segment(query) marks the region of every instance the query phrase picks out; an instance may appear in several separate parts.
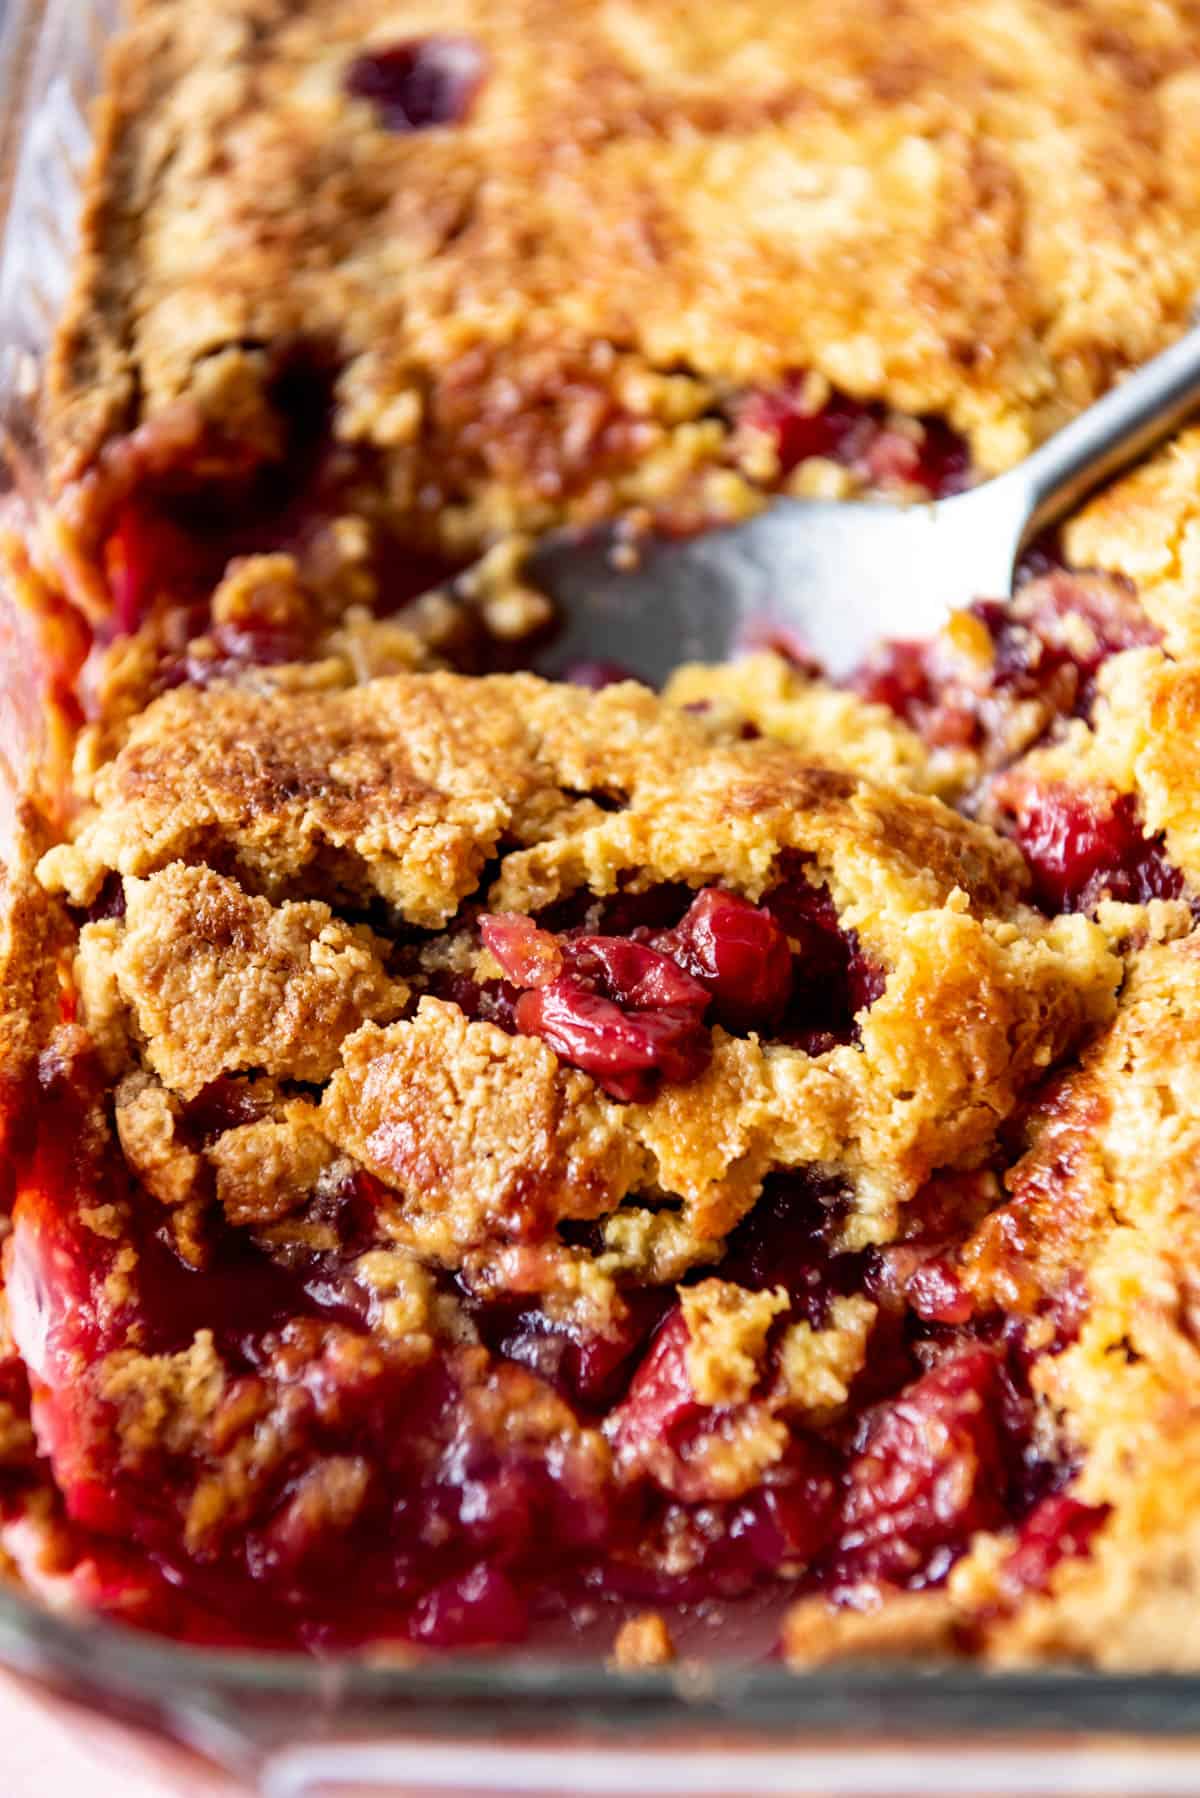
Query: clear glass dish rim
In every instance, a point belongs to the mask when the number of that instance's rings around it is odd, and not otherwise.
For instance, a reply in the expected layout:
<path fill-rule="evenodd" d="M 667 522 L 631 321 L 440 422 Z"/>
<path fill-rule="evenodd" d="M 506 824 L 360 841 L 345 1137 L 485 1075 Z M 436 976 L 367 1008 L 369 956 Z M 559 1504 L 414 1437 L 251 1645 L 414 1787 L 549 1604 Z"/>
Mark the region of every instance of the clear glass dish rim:
<path fill-rule="evenodd" d="M 1100 1673 L 1066 1666 L 995 1670 L 953 1661 L 863 1662 L 796 1673 L 779 1664 L 736 1663 L 619 1673 L 601 1661 L 566 1661 L 514 1653 L 397 1663 L 350 1654 L 321 1656 L 191 1648 L 99 1618 L 57 1611 L 0 1585 L 0 1664 L 161 1722 L 193 1709 L 240 1719 L 279 1702 L 294 1723 L 298 1703 L 315 1722 L 334 1716 L 393 1730 L 418 1718 L 424 1731 L 452 1717 L 456 1728 L 482 1718 L 493 1732 L 597 1726 L 651 1731 L 749 1728 L 776 1741 L 843 1731 L 875 1740 L 903 1730 L 960 1735 L 965 1729 L 1010 1740 L 1037 1731 L 1200 1738 L 1200 1675 Z M 43 96 L 50 69 L 45 29 L 48 0 L 8 0 L 0 31 L 0 257 L 11 257 L 10 200 L 25 127 Z M 35 430 L 30 408 L 14 428 L 11 388 L 0 411 L 6 438 L 18 438 L 24 499 L 35 503 L 27 454 Z M 28 355 L 29 344 L 13 340 L 0 347 Z"/>
<path fill-rule="evenodd" d="M 482 1716 L 490 1729 L 594 1725 L 644 1729 L 741 1725 L 767 1731 L 772 1739 L 852 1730 L 865 1739 L 893 1738 L 898 1728 L 933 1737 L 964 1730 L 1001 1737 L 1058 1732 L 1200 1738 L 1200 1676 L 1183 1673 L 1110 1673 L 1069 1666 L 991 1669 L 952 1660 L 845 1664 L 798 1672 L 777 1663 L 676 1667 L 625 1674 L 600 1661 L 573 1663 L 513 1653 L 448 1658 L 397 1665 L 345 1653 L 323 1657 L 189 1647 L 98 1618 L 59 1614 L 13 1590 L 0 1589 L 0 1659 L 16 1671 L 33 1673 L 156 1715 L 190 1701 L 217 1714 L 282 1700 L 312 1702 L 315 1715 L 352 1714 L 356 1722 L 436 1724 L 443 1710 L 461 1724 Z"/>

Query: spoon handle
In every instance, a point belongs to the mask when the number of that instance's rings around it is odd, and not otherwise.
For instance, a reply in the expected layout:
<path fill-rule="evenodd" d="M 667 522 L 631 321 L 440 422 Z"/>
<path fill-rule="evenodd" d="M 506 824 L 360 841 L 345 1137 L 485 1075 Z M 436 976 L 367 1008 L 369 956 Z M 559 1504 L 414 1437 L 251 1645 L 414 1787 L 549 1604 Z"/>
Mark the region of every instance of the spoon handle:
<path fill-rule="evenodd" d="M 1055 522 L 1097 486 L 1155 446 L 1200 406 L 1200 328 L 1198 324 L 1177 342 L 1124 379 L 1098 401 L 1044 443 L 1016 471 L 1029 497 L 1030 513 L 1024 541 Z"/>

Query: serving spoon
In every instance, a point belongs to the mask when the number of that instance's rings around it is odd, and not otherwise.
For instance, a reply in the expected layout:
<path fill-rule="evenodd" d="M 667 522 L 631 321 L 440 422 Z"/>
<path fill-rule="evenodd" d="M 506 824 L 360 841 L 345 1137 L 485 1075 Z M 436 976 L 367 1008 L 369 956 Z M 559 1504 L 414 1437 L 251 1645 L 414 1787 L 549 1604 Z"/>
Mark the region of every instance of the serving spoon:
<path fill-rule="evenodd" d="M 543 663 L 546 672 L 560 672 L 572 663 L 615 660 L 643 679 L 659 684 L 682 662 L 726 660 L 764 627 L 802 643 L 833 677 L 847 674 L 882 637 L 924 638 L 936 633 L 950 610 L 975 598 L 1009 596 L 1019 556 L 1032 539 L 1077 505 L 1091 490 L 1152 448 L 1200 405 L 1200 331 L 1200 325 L 1121 382 L 1012 469 L 966 492 L 937 502 L 896 505 L 876 500 L 848 502 L 777 498 L 749 521 L 682 539 L 651 536 L 634 540 L 633 565 L 619 526 L 586 535 L 552 534 L 534 549 L 525 567 L 526 577 L 556 603 L 562 624 Z"/>

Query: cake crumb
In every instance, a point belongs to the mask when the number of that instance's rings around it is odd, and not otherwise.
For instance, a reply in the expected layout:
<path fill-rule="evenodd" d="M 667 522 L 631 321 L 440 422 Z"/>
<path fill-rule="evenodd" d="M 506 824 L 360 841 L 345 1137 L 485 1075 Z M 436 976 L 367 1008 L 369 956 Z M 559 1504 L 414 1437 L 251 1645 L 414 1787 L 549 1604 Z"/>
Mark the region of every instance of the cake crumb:
<path fill-rule="evenodd" d="M 665 1618 L 658 1611 L 644 1611 L 626 1620 L 618 1629 L 614 1642 L 613 1663 L 621 1671 L 633 1671 L 670 1665 L 676 1658 L 675 1646 Z"/>

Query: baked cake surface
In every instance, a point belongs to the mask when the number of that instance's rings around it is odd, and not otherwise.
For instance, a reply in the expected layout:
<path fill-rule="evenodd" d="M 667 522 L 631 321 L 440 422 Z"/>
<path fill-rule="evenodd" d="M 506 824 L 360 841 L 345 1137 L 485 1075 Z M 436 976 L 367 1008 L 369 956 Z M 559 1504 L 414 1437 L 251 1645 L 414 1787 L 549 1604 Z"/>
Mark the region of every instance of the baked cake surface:
<path fill-rule="evenodd" d="M 1109 0 L 763 8 L 340 0 L 140 0 L 111 63 L 77 282 L 44 397 L 53 502 L 2 553 L 41 636 L 49 721 L 42 784 L 22 804 L 0 912 L 0 1122 L 7 1151 L 0 1316 L 0 1547 L 33 1591 L 195 1643 L 448 1649 L 576 1640 L 637 1666 L 720 1648 L 724 1623 L 756 1614 L 792 1664 L 885 1653 L 1196 1668 L 1194 1249 L 1200 1043 L 1196 431 L 1182 436 L 1034 551 L 1010 599 L 981 595 L 929 643 L 884 642 L 840 685 L 778 640 L 726 665 L 680 667 L 660 695 L 602 665 L 550 682 L 524 669 L 546 611 L 521 580 L 522 543 L 544 526 L 626 511 L 690 529 L 743 512 L 777 489 L 930 497 L 1005 465 L 1185 326 L 1200 265 L 1200 11 Z"/>
<path fill-rule="evenodd" d="M 772 412 L 800 376 L 910 415 L 935 414 L 966 436 L 981 471 L 1003 467 L 1185 325 L 1200 266 L 1197 14 L 1185 0 L 1144 8 L 1113 0 L 1066 8 L 1040 0 L 965 0 L 946 8 L 872 0 L 842 12 L 812 0 L 785 9 L 515 0 L 379 7 L 356 0 L 218 0 L 201 15 L 178 0 L 142 0 L 114 63 L 75 303 L 60 339 L 47 407 L 54 466 L 61 480 L 90 468 L 106 443 L 185 407 L 205 425 L 210 456 L 245 465 L 281 454 L 280 352 L 304 345 L 332 380 L 332 434 L 362 452 L 412 533 L 470 550 L 491 535 L 635 502 L 717 513 L 793 457 Z"/>

